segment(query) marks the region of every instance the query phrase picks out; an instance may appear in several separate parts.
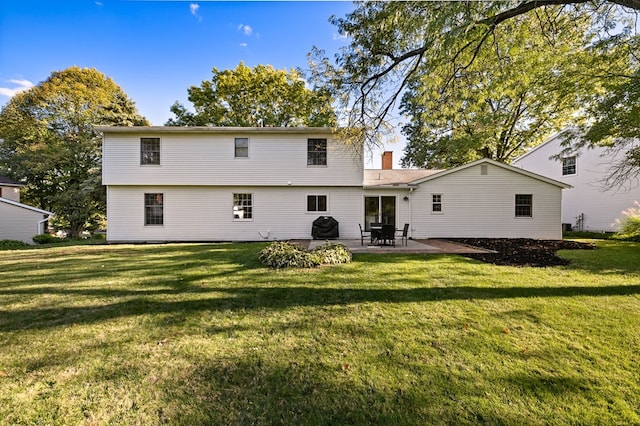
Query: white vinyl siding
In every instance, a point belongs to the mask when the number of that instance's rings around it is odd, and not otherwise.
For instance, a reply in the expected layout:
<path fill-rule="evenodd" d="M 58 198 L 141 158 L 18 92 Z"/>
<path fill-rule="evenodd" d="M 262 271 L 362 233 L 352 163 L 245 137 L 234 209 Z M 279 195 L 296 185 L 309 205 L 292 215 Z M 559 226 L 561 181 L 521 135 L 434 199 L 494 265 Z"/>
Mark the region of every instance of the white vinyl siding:
<path fill-rule="evenodd" d="M 613 166 L 620 158 L 601 147 L 588 148 L 576 153 L 579 170 L 573 175 L 562 175 L 562 161 L 550 157 L 560 154 L 562 148 L 562 135 L 558 135 L 516 161 L 516 166 L 569 184 L 574 187 L 564 190 L 562 196 L 562 217 L 561 222 L 576 226 L 578 216 L 582 215 L 583 219 L 582 225 L 584 230 L 597 231 L 613 231 L 617 229 L 616 219 L 623 216 L 622 212 L 632 206 L 636 200 L 640 201 L 640 188 L 635 181 L 621 187 L 605 190 L 602 182 Z M 536 197 L 534 204 L 539 203 Z"/>
<path fill-rule="evenodd" d="M 41 213 L 0 201 L 0 240 L 15 240 L 24 242 L 28 244 L 34 244 L 32 237 L 44 231 L 44 224 L 39 224 L 46 216 Z"/>
<path fill-rule="evenodd" d="M 327 137 L 327 167 L 307 167 L 307 150 L 310 134 L 251 133 L 246 135 L 250 140 L 251 156 L 243 161 L 232 161 L 235 157 L 235 138 L 244 136 L 236 132 L 228 134 L 209 134 L 205 133 L 189 134 L 172 133 L 162 134 L 161 147 L 162 167 L 140 167 L 140 134 L 117 133 L 105 134 L 103 144 L 103 185 L 236 185 L 259 186 L 361 186 L 363 179 L 363 158 L 348 147 Z"/>
<path fill-rule="evenodd" d="M 312 193 L 309 187 L 298 188 L 288 187 L 210 187 L 188 186 L 109 186 L 107 193 L 108 222 L 107 239 L 112 242 L 173 241 L 256 241 L 311 238 L 312 222 L 324 213 L 311 214 L 306 211 L 306 195 Z M 340 238 L 360 238 L 358 223 L 362 223 L 362 188 L 328 188 L 325 193 L 331 201 L 331 215 L 339 222 Z M 140 201 L 145 193 L 164 193 L 164 226 L 144 226 L 143 221 L 131 219 L 144 216 L 144 205 Z M 249 221 L 234 220 L 231 211 L 233 194 L 252 194 L 253 219 Z"/>
<path fill-rule="evenodd" d="M 561 189 L 553 185 L 489 164 L 486 175 L 481 175 L 481 165 L 470 167 L 442 177 L 424 182 L 412 193 L 412 225 L 414 238 L 461 237 L 508 238 L 540 238 L 557 239 L 561 238 L 560 206 L 561 200 Z M 533 208 L 533 217 L 526 221 L 514 216 L 514 194 L 532 194 L 535 201 Z M 446 215 L 424 214 L 430 212 L 433 200 L 432 194 L 446 193 Z"/>

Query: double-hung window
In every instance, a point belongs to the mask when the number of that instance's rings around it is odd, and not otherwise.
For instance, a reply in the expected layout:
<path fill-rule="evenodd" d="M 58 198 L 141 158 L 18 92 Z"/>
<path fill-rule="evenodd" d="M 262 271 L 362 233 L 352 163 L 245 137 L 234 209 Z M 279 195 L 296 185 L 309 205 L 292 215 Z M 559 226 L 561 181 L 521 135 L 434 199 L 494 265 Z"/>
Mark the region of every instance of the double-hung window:
<path fill-rule="evenodd" d="M 432 194 L 432 212 L 435 213 L 442 213 L 443 209 L 442 208 L 442 194 Z"/>
<path fill-rule="evenodd" d="M 307 195 L 307 212 L 327 212 L 328 208 L 327 207 L 327 195 Z"/>
<path fill-rule="evenodd" d="M 562 159 L 562 174 L 563 176 L 570 175 L 575 175 L 576 173 L 576 156 L 572 156 L 570 157 L 566 157 Z"/>
<path fill-rule="evenodd" d="M 252 193 L 233 193 L 233 218 L 237 220 L 242 219 L 252 219 Z"/>
<path fill-rule="evenodd" d="M 235 138 L 235 158 L 248 158 L 249 154 L 249 139 L 247 138 Z"/>
<path fill-rule="evenodd" d="M 163 204 L 164 198 L 163 193 L 144 193 L 145 219 L 145 226 L 154 225 L 163 225 Z"/>
<path fill-rule="evenodd" d="M 140 138 L 140 165 L 160 165 L 160 138 Z"/>
<path fill-rule="evenodd" d="M 308 139 L 307 154 L 307 165 L 314 166 L 327 166 L 327 139 Z"/>
<path fill-rule="evenodd" d="M 532 194 L 515 194 L 515 217 L 532 217 Z"/>

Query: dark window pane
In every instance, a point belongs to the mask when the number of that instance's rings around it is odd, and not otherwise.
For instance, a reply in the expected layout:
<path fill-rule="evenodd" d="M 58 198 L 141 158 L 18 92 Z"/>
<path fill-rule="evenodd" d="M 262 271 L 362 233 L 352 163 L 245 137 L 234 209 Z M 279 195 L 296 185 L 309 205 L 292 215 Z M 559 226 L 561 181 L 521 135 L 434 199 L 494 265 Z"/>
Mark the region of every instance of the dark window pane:
<path fill-rule="evenodd" d="M 307 165 L 327 165 L 327 139 L 308 139 L 308 154 Z"/>
<path fill-rule="evenodd" d="M 326 212 L 327 210 L 327 197 L 323 195 L 319 196 L 318 195 L 317 206 L 317 210 L 320 211 Z"/>
<path fill-rule="evenodd" d="M 515 217 L 532 217 L 532 194 L 515 194 Z"/>
<path fill-rule="evenodd" d="M 145 225 L 163 225 L 163 193 L 144 193 L 145 203 Z"/>
<path fill-rule="evenodd" d="M 248 157 L 248 153 L 249 143 L 248 138 L 235 138 L 235 157 Z"/>
<path fill-rule="evenodd" d="M 141 157 L 140 161 L 142 165 L 160 165 L 160 138 L 140 138 L 141 148 Z"/>

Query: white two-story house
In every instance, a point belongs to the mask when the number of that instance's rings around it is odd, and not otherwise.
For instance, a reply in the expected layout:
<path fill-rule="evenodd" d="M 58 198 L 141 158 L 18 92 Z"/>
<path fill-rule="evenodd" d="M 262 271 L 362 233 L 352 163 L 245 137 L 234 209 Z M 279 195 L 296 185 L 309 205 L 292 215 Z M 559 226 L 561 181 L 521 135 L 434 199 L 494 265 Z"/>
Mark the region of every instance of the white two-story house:
<path fill-rule="evenodd" d="M 635 182 L 628 182 L 628 185 L 616 188 L 606 188 L 603 183 L 616 161 L 616 155 L 604 147 L 586 148 L 578 150 L 557 158 L 563 150 L 563 131 L 552 136 L 548 140 L 529 151 L 514 161 L 514 165 L 568 184 L 573 187 L 563 193 L 562 220 L 566 228 L 603 232 L 617 231 L 618 225 L 615 221 L 623 216 L 622 212 L 634 206 L 636 201 L 640 202 L 640 186 Z"/>
<path fill-rule="evenodd" d="M 453 237 L 496 237 L 561 238 L 560 206 L 562 189 L 569 185 L 526 171 L 487 159 L 449 170 L 390 170 L 390 157 L 383 158 L 383 170 L 364 170 L 361 149 L 353 149 L 337 140 L 332 129 L 322 128 L 128 127 L 97 127 L 103 134 L 103 184 L 107 186 L 107 239 L 111 242 L 182 241 L 255 241 L 311 238 L 312 222 L 320 216 L 330 216 L 339 221 L 339 238 L 360 238 L 359 224 L 366 230 L 371 222 L 393 223 L 398 229 L 408 222 L 412 238 Z"/>

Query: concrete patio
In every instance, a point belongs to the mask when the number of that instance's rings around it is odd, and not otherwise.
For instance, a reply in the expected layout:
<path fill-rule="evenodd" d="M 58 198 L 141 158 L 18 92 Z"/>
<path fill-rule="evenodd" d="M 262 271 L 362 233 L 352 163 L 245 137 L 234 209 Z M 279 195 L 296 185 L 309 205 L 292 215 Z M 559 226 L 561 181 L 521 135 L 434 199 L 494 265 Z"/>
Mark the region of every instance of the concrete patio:
<path fill-rule="evenodd" d="M 409 239 L 406 246 L 402 244 L 400 239 L 396 240 L 396 246 L 386 246 L 370 245 L 368 239 L 364 240 L 363 246 L 360 239 L 334 239 L 332 240 L 303 240 L 297 242 L 308 248 L 312 249 L 328 241 L 336 243 L 342 243 L 353 253 L 374 253 L 383 254 L 392 253 L 415 254 L 454 254 L 477 253 L 491 253 L 492 251 L 464 245 L 448 241 L 436 239 L 415 240 Z"/>

